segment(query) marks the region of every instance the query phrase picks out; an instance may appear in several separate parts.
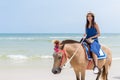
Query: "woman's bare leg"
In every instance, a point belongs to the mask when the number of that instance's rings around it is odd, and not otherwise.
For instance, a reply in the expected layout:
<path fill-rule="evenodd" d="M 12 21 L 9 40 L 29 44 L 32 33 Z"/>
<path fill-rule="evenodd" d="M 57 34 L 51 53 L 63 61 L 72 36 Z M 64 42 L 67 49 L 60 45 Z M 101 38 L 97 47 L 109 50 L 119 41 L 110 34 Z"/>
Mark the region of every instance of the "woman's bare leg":
<path fill-rule="evenodd" d="M 95 74 L 99 73 L 98 64 L 98 59 L 96 54 L 94 53 L 92 53 L 94 64 L 95 65 L 93 70 Z"/>
<path fill-rule="evenodd" d="M 92 54 L 94 61 L 94 65 L 97 66 L 98 66 L 98 62 L 97 55 L 96 54 L 92 52 Z"/>

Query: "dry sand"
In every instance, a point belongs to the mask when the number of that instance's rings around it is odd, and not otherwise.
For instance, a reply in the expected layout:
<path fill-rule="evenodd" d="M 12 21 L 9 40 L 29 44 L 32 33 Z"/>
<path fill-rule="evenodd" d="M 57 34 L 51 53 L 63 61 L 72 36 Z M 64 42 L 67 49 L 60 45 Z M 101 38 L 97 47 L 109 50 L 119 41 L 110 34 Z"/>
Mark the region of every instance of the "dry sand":
<path fill-rule="evenodd" d="M 75 75 L 72 69 L 66 69 L 61 72 L 61 73 L 56 75 L 52 74 L 51 70 L 52 66 L 53 65 L 51 65 L 48 67 L 41 67 L 36 65 L 28 66 L 19 66 L 19 65 L 14 67 L 12 66 L 3 67 L 1 64 L 0 71 L 0 80 L 76 80 L 75 77 Z M 112 65 L 109 72 L 109 80 L 120 80 L 120 60 L 114 60 L 112 63 Z M 92 71 L 86 71 L 86 80 L 95 80 L 96 75 L 94 75 Z M 48 63 L 50 64 L 52 63 Z"/>

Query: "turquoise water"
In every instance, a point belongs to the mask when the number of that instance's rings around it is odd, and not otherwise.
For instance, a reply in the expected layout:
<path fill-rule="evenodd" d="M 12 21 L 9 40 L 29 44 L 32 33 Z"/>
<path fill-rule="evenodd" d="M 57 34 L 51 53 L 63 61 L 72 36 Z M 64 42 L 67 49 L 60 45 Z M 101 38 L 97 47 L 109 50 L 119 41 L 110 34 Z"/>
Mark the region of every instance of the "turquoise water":
<path fill-rule="evenodd" d="M 22 34 L 24 33 L 20 34 L 16 33 L 17 34 L 13 33 L 15 34 L 0 34 L 0 60 L 30 60 L 43 59 L 47 59 L 52 58 L 53 48 L 52 40 L 56 39 L 63 40 L 67 39 L 71 39 L 79 41 L 82 37 L 82 34 L 69 33 L 61 34 L 63 33 L 59 34 L 56 33 L 52 34 L 54 33 L 38 34 L 37 33 L 31 34 Z M 100 42 L 101 43 L 106 45 L 111 48 L 112 52 L 114 58 L 119 58 L 120 56 L 120 34 L 101 34 L 101 37 L 99 38 Z"/>

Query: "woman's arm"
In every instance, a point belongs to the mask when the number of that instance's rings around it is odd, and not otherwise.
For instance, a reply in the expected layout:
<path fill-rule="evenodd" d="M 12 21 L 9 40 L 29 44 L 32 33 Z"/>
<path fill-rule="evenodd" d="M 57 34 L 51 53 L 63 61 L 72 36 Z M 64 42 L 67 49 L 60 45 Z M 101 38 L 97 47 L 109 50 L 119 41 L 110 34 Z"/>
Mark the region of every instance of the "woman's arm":
<path fill-rule="evenodd" d="M 95 27 L 97 31 L 97 35 L 90 37 L 91 38 L 95 38 L 100 36 L 100 30 L 97 24 L 95 24 L 95 26 L 93 27 Z"/>

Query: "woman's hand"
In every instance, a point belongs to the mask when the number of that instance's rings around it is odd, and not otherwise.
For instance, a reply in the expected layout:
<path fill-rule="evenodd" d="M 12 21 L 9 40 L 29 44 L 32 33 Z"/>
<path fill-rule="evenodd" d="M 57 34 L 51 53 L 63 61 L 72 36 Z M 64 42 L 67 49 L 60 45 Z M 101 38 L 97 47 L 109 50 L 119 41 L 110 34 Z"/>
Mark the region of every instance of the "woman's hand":
<path fill-rule="evenodd" d="M 91 37 L 87 39 L 91 41 L 93 39 Z"/>
<path fill-rule="evenodd" d="M 88 35 L 87 34 L 83 34 L 84 37 Z"/>
<path fill-rule="evenodd" d="M 88 43 L 93 43 L 94 41 L 91 37 L 87 39 L 86 39 Z"/>
<path fill-rule="evenodd" d="M 83 38 L 86 38 L 87 34 L 83 34 Z"/>

